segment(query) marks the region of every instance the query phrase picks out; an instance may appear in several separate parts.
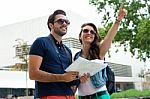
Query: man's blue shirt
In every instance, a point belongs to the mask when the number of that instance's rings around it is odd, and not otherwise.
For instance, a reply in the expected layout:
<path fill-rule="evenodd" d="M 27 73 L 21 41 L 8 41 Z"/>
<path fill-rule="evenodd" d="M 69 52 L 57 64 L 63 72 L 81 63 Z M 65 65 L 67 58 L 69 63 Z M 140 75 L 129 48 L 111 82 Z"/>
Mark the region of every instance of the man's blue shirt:
<path fill-rule="evenodd" d="M 32 45 L 30 50 L 29 55 L 37 55 L 42 57 L 43 59 L 42 64 L 41 62 L 40 70 L 46 71 L 46 72 L 58 74 L 62 74 L 64 73 L 66 68 L 72 63 L 71 60 L 71 52 L 69 48 L 68 48 L 63 44 L 62 43 L 58 44 L 58 43 L 52 36 L 54 43 L 52 41 L 49 37 L 41 37 L 36 39 Z M 73 93 L 70 87 L 69 83 L 61 82 L 52 82 L 46 83 L 48 82 L 42 82 L 36 81 L 35 84 L 35 89 L 36 97 L 46 96 L 55 95 L 73 95 Z M 57 51 L 56 49 L 57 47 Z"/>

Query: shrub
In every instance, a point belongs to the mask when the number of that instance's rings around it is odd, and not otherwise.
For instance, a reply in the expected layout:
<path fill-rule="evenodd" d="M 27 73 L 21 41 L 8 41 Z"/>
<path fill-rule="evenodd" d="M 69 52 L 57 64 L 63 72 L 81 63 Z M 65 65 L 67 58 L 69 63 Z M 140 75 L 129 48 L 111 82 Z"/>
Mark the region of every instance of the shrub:
<path fill-rule="evenodd" d="M 122 91 L 123 92 L 114 93 L 111 95 L 111 99 L 125 98 L 132 98 L 143 97 L 150 96 L 150 90 L 138 91 L 140 90 L 131 89 L 130 90 Z"/>

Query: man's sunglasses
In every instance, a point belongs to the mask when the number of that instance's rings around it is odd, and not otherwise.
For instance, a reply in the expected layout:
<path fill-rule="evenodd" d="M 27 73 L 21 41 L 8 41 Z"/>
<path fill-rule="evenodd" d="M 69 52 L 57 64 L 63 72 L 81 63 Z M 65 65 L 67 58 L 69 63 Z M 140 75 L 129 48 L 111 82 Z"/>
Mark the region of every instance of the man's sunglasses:
<path fill-rule="evenodd" d="M 86 29 L 82 29 L 83 34 L 84 33 L 88 33 L 90 31 L 91 34 L 95 34 L 97 33 L 93 30 Z"/>
<path fill-rule="evenodd" d="M 54 20 L 54 24 L 56 22 L 61 25 L 65 22 L 68 26 L 70 23 L 70 21 L 66 19 L 59 19 L 55 21 Z"/>

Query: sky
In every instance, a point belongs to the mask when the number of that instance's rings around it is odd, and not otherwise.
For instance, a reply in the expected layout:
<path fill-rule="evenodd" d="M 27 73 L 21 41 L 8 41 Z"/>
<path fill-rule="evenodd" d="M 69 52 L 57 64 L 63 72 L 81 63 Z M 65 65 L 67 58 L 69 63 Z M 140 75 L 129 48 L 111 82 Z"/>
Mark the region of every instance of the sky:
<path fill-rule="evenodd" d="M 50 15 L 54 10 L 58 9 L 62 9 L 66 11 L 71 11 L 86 18 L 90 19 L 96 22 L 97 22 L 97 19 L 102 19 L 99 17 L 101 16 L 97 14 L 96 9 L 94 6 L 90 5 L 88 0 L 0 0 L 0 27 L 4 27 L 8 25 L 20 22 L 45 16 Z M 1 54 L 0 61 L 0 65 L 12 65 L 10 64 L 14 63 L 15 59 L 13 59 L 15 56 L 16 55 L 10 55 L 13 54 L 14 54 L 15 51 L 11 51 L 11 53 L 9 52 L 8 54 L 8 50 L 10 48 L 12 48 L 12 44 L 8 43 L 13 36 L 19 36 L 19 34 L 13 34 L 12 36 L 8 36 L 11 34 L 2 34 L 2 31 L 0 34 L 1 34 L 0 41 L 1 41 L 0 44 L 2 44 L 4 45 L 0 47 L 0 56 Z M 9 61 L 11 57 L 11 60 L 9 63 L 8 59 Z M 12 41 L 11 43 L 13 43 Z M 4 42 L 6 43 L 3 43 Z M 7 54 L 4 53 L 7 53 Z M 5 58 L 6 57 L 8 58 Z"/>
<path fill-rule="evenodd" d="M 97 14 L 95 6 L 89 5 L 89 0 L 0 0 L 0 26 L 4 26 L 5 25 L 14 23 L 26 20 L 31 19 L 42 16 L 48 15 L 53 11 L 57 9 L 69 10 L 79 14 L 86 17 L 94 19 L 95 18 L 99 18 L 100 15 Z"/>
<path fill-rule="evenodd" d="M 100 14 L 97 13 L 96 7 L 89 5 L 89 0 L 0 0 L 0 27 L 4 27 L 3 26 L 15 23 L 20 22 L 27 20 L 33 19 L 39 17 L 40 17 L 51 14 L 54 10 L 58 9 L 62 9 L 66 11 L 71 11 L 76 13 L 80 15 L 89 19 L 93 20 L 93 22 L 98 24 L 100 23 L 96 20 L 102 19 Z M 4 50 L 4 48 L 2 49 L 1 47 L 1 50 Z M 0 34 L 2 35 L 1 32 Z M 117 55 L 116 57 L 118 57 Z"/>

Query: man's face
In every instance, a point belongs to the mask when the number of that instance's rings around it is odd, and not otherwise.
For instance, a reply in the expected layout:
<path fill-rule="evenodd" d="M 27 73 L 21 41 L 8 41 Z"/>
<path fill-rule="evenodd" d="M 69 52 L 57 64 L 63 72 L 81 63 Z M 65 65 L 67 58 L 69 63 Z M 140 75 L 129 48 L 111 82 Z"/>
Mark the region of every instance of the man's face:
<path fill-rule="evenodd" d="M 66 34 L 67 32 L 68 25 L 70 24 L 70 23 L 66 16 L 61 14 L 59 14 L 55 16 L 54 25 L 53 23 L 52 31 L 56 33 L 57 35 L 62 36 Z"/>

